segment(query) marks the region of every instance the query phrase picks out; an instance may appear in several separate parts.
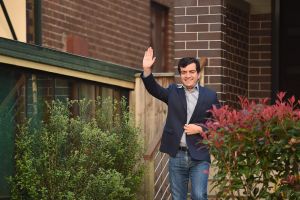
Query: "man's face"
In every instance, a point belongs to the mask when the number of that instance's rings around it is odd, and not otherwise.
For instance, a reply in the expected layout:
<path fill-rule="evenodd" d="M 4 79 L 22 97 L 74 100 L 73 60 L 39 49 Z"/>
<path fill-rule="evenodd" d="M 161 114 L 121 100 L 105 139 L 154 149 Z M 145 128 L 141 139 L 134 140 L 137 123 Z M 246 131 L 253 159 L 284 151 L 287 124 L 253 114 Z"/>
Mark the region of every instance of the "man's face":
<path fill-rule="evenodd" d="M 195 63 L 191 63 L 184 68 L 180 68 L 181 70 L 180 76 L 182 84 L 188 89 L 193 89 L 197 83 L 198 80 L 200 76 L 200 72 L 198 75 L 196 68 L 196 64 Z"/>

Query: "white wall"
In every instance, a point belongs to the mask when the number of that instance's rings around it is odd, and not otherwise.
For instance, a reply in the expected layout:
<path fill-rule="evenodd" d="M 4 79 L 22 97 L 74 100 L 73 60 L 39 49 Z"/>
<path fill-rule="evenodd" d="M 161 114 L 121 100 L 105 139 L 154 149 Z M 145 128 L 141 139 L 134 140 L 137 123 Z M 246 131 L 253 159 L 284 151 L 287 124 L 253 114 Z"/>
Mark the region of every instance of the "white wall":
<path fill-rule="evenodd" d="M 26 0 L 4 0 L 4 3 L 6 8 L 17 37 L 18 41 L 26 42 Z M 5 17 L 2 9 L 0 5 L 0 37 L 9 38 L 9 39 L 13 39 L 13 37 L 10 30 Z"/>

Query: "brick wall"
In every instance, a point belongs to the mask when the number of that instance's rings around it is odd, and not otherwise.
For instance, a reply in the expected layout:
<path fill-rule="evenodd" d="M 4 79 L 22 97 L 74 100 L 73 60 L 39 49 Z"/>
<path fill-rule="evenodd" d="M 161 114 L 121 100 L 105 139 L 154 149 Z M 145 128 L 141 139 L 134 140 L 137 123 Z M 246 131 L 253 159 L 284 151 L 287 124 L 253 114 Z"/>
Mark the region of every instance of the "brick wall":
<path fill-rule="evenodd" d="M 226 101 L 226 103 L 235 106 L 237 101 L 237 97 L 242 95 L 247 97 L 248 87 L 248 45 L 249 25 L 248 21 L 249 11 L 249 4 L 243 1 L 217 0 L 188 0 L 190 1 L 177 0 L 175 4 L 175 59 L 177 60 L 184 56 L 208 57 L 208 62 L 204 74 L 205 74 L 204 81 L 206 86 L 211 88 L 218 92 L 220 101 Z"/>
<path fill-rule="evenodd" d="M 221 98 L 223 91 L 222 78 L 221 76 L 223 72 L 222 65 L 222 57 L 224 53 L 222 46 L 222 39 L 224 35 L 222 28 L 224 22 L 223 7 L 223 0 L 175 0 L 175 65 L 181 57 L 189 56 L 198 57 L 208 57 L 208 63 L 205 69 L 205 85 L 217 91 Z"/>
<path fill-rule="evenodd" d="M 205 69 L 205 85 L 217 91 L 220 99 L 230 105 L 236 106 L 238 101 L 238 96 L 245 96 L 251 99 L 257 99 L 271 96 L 271 14 L 250 14 L 250 5 L 245 1 L 223 0 L 175 0 L 175 61 L 184 56 L 208 57 L 208 63 Z"/>
<path fill-rule="evenodd" d="M 69 0 L 62 1 L 56 0 L 44 0 L 42 3 L 42 36 L 43 46 L 62 50 L 66 50 L 66 40 L 73 36 L 80 37 L 85 41 L 88 47 L 88 55 L 95 58 L 127 66 L 136 67 L 140 67 L 143 54 L 150 42 L 150 0 L 114 1 L 109 0 L 93 1 Z M 172 14 L 173 6 L 170 0 L 155 0 L 169 7 Z M 173 23 L 171 15 L 168 20 L 170 28 L 170 38 L 173 31 L 172 25 Z M 172 65 L 173 57 L 172 51 L 170 51 L 169 60 L 169 65 Z M 168 40 L 168 47 L 172 49 L 172 38 Z"/>
<path fill-rule="evenodd" d="M 208 57 L 208 62 L 205 68 L 205 85 L 217 91 L 220 99 L 232 105 L 236 104 L 238 95 L 248 96 L 251 100 L 271 96 L 271 14 L 262 14 L 250 15 L 245 7 L 246 1 L 220 0 L 174 0 L 174 5 L 172 0 L 152 0 L 170 8 L 170 14 L 168 18 L 168 29 L 169 33 L 168 44 L 169 53 L 168 58 L 168 65 L 175 66 L 175 73 L 178 59 L 185 56 Z M 58 0 L 44 0 L 42 5 L 43 11 L 42 25 L 43 29 L 43 45 L 49 47 L 67 51 L 66 41 L 73 37 L 78 38 L 88 51 L 85 55 L 99 59 L 133 67 L 139 67 L 144 50 L 148 46 L 150 39 L 150 1 L 126 1 L 118 2 L 106 0 L 99 2 L 83 2 L 78 0 L 72 1 L 68 0 L 58 3 Z M 173 57 L 173 46 L 176 51 Z M 173 22 L 175 35 L 173 38 Z M 176 16 L 173 21 L 173 14 Z"/>
<path fill-rule="evenodd" d="M 233 1 L 227 1 L 225 5 L 226 6 L 225 15 L 225 29 L 224 48 L 225 46 L 224 58 L 225 60 L 223 66 L 223 83 L 225 86 L 224 91 L 227 104 L 233 106 L 237 106 L 238 96 L 248 96 L 248 57 L 249 35 L 249 22 L 248 18 L 249 14 L 249 5 L 245 2 L 241 1 L 237 3 Z"/>
<path fill-rule="evenodd" d="M 249 56 L 250 54 L 249 61 L 249 93 L 248 95 L 250 99 L 255 100 L 267 97 L 271 98 L 271 14 L 259 14 L 255 15 L 250 15 L 250 35 Z"/>
<path fill-rule="evenodd" d="M 169 8 L 169 13 L 167 19 L 167 38 L 168 38 L 166 50 L 168 52 L 166 56 L 167 58 L 167 66 L 165 67 L 166 71 L 172 72 L 173 71 L 174 59 L 174 0 L 152 0 L 152 1 L 167 7 Z"/>

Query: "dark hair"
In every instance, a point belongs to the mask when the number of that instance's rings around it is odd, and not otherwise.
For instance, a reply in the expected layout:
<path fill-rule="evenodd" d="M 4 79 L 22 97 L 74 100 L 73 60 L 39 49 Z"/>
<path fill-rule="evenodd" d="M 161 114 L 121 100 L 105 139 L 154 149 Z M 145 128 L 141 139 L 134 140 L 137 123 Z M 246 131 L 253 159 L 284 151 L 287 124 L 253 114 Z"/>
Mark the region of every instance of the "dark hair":
<path fill-rule="evenodd" d="M 197 73 L 200 73 L 200 64 L 198 60 L 199 59 L 197 59 L 193 57 L 183 57 L 185 58 L 181 58 L 178 63 L 178 71 L 180 75 L 181 73 L 181 69 L 179 68 L 184 68 L 188 65 L 194 63 L 196 64 L 196 69 Z"/>

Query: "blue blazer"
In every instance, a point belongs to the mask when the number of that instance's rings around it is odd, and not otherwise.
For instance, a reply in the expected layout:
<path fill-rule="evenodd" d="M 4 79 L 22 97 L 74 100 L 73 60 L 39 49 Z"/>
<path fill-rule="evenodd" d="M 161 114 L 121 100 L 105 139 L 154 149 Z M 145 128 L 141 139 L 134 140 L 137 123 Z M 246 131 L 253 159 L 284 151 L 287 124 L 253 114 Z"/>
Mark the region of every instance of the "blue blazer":
<path fill-rule="evenodd" d="M 168 111 L 166 121 L 163 132 L 160 147 L 160 151 L 168 154 L 173 157 L 175 157 L 179 148 L 180 141 L 185 128 L 183 128 L 187 121 L 187 105 L 184 87 L 180 87 L 176 84 L 170 84 L 168 88 L 164 88 L 157 83 L 154 78 L 152 74 L 146 77 L 144 77 L 142 72 L 141 77 L 144 83 L 146 89 L 151 95 L 160 100 L 164 102 L 168 105 Z M 189 124 L 204 124 L 211 115 L 208 110 L 212 108 L 212 105 L 219 107 L 219 103 L 216 92 L 204 87 L 199 85 L 199 95 L 198 100 L 193 113 L 190 120 Z M 187 135 L 186 140 L 190 155 L 193 159 L 198 160 L 202 160 L 210 162 L 209 150 L 206 145 L 202 144 L 201 141 L 203 139 L 200 134 L 195 134 L 191 135 Z"/>

